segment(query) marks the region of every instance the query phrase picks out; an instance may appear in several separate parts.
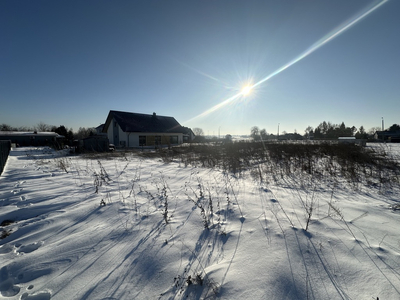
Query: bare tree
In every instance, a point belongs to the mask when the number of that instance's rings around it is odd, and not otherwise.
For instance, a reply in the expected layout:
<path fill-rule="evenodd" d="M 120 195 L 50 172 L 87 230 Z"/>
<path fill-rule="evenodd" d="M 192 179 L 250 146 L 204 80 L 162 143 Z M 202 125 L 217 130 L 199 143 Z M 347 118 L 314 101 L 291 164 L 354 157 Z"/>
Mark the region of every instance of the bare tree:
<path fill-rule="evenodd" d="M 91 128 L 79 127 L 78 131 L 75 135 L 74 133 L 74 138 L 78 139 L 82 139 L 96 134 L 96 130 L 95 128 Z"/>
<path fill-rule="evenodd" d="M 50 131 L 53 126 L 43 123 L 45 122 L 40 122 L 33 128 L 38 132 L 46 132 Z"/>
<path fill-rule="evenodd" d="M 0 124 L 0 131 L 11 131 L 15 130 L 9 125 L 7 124 L 2 123 L 4 124 Z"/>
<path fill-rule="evenodd" d="M 204 134 L 203 129 L 199 128 L 195 127 L 197 128 L 194 128 L 192 129 L 193 133 L 197 136 L 203 136 Z"/>
<path fill-rule="evenodd" d="M 311 133 L 313 133 L 313 127 L 309 126 L 305 129 L 305 136 L 306 138 L 310 138 Z"/>
<path fill-rule="evenodd" d="M 257 126 L 253 126 L 251 129 L 251 136 L 253 139 L 254 140 L 259 140 L 260 138 L 260 132 L 258 127 Z"/>
<path fill-rule="evenodd" d="M 18 127 L 17 131 L 25 132 L 34 131 L 34 129 L 32 127 L 28 126 L 22 126 Z"/>
<path fill-rule="evenodd" d="M 376 131 L 380 131 L 383 129 L 380 127 L 373 127 L 368 130 L 368 134 L 373 135 L 374 135 Z"/>

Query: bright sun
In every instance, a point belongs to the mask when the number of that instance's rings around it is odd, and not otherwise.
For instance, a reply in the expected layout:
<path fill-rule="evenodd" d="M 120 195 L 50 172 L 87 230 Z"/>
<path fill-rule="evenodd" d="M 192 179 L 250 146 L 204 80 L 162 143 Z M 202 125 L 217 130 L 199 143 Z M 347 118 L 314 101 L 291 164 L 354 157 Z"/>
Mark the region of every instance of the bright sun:
<path fill-rule="evenodd" d="M 249 85 L 243 87 L 241 92 L 244 96 L 248 95 L 251 91 L 252 87 Z"/>

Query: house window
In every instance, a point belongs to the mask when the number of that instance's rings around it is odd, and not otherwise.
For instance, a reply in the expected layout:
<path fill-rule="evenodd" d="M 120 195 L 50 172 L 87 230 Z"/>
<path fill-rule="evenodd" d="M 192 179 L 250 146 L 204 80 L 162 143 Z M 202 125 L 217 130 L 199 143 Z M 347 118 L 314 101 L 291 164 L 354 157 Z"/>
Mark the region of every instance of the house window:
<path fill-rule="evenodd" d="M 146 136 L 139 136 L 139 146 L 146 146 Z"/>
<path fill-rule="evenodd" d="M 170 136 L 170 144 L 178 144 L 178 136 Z"/>

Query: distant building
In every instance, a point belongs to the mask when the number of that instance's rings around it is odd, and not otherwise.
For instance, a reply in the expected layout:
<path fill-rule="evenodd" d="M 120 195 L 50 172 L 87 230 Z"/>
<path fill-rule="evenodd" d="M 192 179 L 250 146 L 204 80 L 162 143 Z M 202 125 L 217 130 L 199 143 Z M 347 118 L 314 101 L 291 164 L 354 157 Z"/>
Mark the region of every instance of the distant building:
<path fill-rule="evenodd" d="M 353 144 L 362 146 L 366 146 L 366 140 L 362 139 L 357 139 L 354 137 L 339 137 L 338 139 L 338 143 L 341 144 Z"/>
<path fill-rule="evenodd" d="M 156 115 L 156 113 L 151 114 L 145 114 L 117 111 L 110 110 L 105 123 L 102 132 L 107 134 L 109 141 L 117 147 L 143 147 L 152 146 L 156 147 L 164 145 L 175 145 L 190 141 L 193 139 L 194 135 L 191 129 L 180 125 L 173 117 Z"/>
<path fill-rule="evenodd" d="M 191 128 L 186 127 L 182 126 L 183 136 L 183 142 L 185 143 L 193 141 L 195 137 L 195 135 L 191 129 Z"/>
<path fill-rule="evenodd" d="M 54 132 L 29 132 L 7 131 L 0 131 L 0 140 L 10 140 L 12 144 L 19 146 L 46 146 L 61 145 L 64 138 L 65 137 Z"/>
<path fill-rule="evenodd" d="M 390 142 L 398 142 L 398 141 L 400 138 L 400 131 L 376 131 L 374 135 L 374 138 L 378 140 Z"/>
<path fill-rule="evenodd" d="M 99 135 L 104 135 L 107 133 L 103 133 L 104 124 L 102 124 L 100 125 L 95 128 L 96 130 L 96 134 Z"/>
<path fill-rule="evenodd" d="M 105 152 L 110 150 L 109 147 L 109 141 L 106 135 L 93 135 L 78 141 L 80 142 L 79 143 L 79 152 Z"/>

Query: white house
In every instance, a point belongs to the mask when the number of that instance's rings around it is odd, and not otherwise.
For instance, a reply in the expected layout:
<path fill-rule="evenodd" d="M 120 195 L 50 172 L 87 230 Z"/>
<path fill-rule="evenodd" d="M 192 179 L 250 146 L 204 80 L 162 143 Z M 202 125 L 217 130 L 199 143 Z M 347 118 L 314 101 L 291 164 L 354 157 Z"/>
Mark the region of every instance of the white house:
<path fill-rule="evenodd" d="M 189 141 L 194 138 L 193 133 L 190 129 L 182 126 L 172 117 L 155 115 L 157 113 L 149 114 L 145 114 L 117 111 L 111 110 L 109 113 L 103 128 L 102 132 L 107 134 L 109 141 L 117 147 L 136 147 L 170 145 L 174 145 L 181 144 L 185 141 Z"/>
<path fill-rule="evenodd" d="M 362 139 L 357 139 L 354 137 L 339 137 L 338 139 L 338 143 L 341 144 L 353 144 L 361 146 L 366 146 L 366 140 Z"/>

